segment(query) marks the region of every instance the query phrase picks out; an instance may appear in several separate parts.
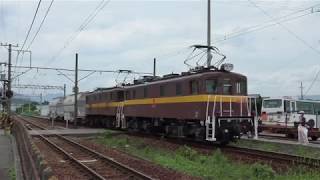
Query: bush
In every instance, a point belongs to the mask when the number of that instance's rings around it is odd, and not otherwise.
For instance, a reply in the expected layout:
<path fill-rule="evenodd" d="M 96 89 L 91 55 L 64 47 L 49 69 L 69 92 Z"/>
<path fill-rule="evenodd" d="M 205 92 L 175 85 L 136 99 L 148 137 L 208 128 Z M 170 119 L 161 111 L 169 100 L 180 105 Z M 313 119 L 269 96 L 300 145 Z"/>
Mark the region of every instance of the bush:
<path fill-rule="evenodd" d="M 274 179 L 275 175 L 275 171 L 269 166 L 258 164 L 253 164 L 252 166 L 252 170 L 254 177 L 258 178 L 259 179 Z"/>
<path fill-rule="evenodd" d="M 192 161 L 196 160 L 197 156 L 198 156 L 198 152 L 195 150 L 185 145 L 184 147 L 179 148 L 177 152 L 183 157 L 187 159 Z"/>

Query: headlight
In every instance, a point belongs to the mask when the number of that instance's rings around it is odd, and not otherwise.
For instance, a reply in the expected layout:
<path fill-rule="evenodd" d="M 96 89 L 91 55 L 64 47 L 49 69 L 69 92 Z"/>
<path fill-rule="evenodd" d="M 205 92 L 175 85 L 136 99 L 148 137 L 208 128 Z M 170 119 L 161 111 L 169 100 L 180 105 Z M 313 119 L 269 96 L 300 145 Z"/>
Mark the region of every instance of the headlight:
<path fill-rule="evenodd" d="M 229 72 L 233 70 L 234 66 L 235 65 L 228 63 L 223 64 L 221 66 L 221 70 L 228 71 Z"/>
<path fill-rule="evenodd" d="M 224 132 L 227 133 L 230 131 L 227 129 L 225 129 Z"/>

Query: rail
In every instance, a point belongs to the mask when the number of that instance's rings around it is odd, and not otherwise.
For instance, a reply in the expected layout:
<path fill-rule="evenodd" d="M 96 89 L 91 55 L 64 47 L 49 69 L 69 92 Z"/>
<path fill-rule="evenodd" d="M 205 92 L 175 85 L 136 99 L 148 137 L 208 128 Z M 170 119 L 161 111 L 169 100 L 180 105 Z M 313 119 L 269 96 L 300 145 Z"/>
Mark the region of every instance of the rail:
<path fill-rule="evenodd" d="M 244 155 L 250 155 L 252 156 L 266 158 L 272 160 L 281 161 L 286 163 L 303 165 L 311 167 L 314 167 L 319 168 L 320 166 L 320 159 L 316 159 L 312 158 L 299 156 L 282 153 L 269 151 L 264 151 L 250 148 L 246 148 L 230 146 L 227 146 L 222 149 L 229 152 L 240 153 Z"/>
<path fill-rule="evenodd" d="M 116 161 L 111 158 L 104 155 L 81 144 L 77 142 L 65 137 L 58 134 L 53 134 L 55 135 L 50 135 L 56 137 L 72 145 L 82 149 L 84 151 L 89 153 L 96 157 L 98 157 L 105 162 L 109 164 L 116 169 L 117 169 L 125 174 L 128 174 L 135 179 L 140 179 L 147 180 L 152 179 L 151 177 L 140 172 L 121 163 Z M 83 168 L 87 171 L 94 177 L 97 179 L 106 179 L 101 175 L 99 174 L 94 170 L 87 166 L 85 164 L 78 160 L 69 153 L 66 151 L 61 147 L 56 144 L 43 135 L 38 135 L 41 139 L 50 145 L 63 154 L 72 161 L 74 162 Z M 46 128 L 34 123 L 34 122 L 30 121 L 25 118 L 21 118 L 25 121 L 41 129 L 46 129 Z"/>

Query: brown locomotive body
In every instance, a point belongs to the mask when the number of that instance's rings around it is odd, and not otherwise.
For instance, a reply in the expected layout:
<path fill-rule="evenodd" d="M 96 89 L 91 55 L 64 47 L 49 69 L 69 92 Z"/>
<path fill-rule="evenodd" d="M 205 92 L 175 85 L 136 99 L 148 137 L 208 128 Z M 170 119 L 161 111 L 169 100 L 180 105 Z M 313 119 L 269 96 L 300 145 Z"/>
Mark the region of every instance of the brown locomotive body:
<path fill-rule="evenodd" d="M 123 86 L 105 89 L 99 89 L 88 94 L 86 100 L 87 105 L 86 110 L 87 120 L 89 124 L 96 126 L 111 128 L 118 128 L 155 133 L 159 133 L 172 136 L 187 137 L 199 139 L 205 139 L 213 141 L 217 140 L 226 142 L 235 137 L 240 135 L 241 131 L 245 131 L 252 130 L 253 125 L 253 121 L 249 110 L 247 92 L 247 78 L 240 74 L 219 70 L 205 70 L 198 72 L 188 73 L 184 75 L 171 74 L 162 78 L 144 78 L 146 80 Z"/>

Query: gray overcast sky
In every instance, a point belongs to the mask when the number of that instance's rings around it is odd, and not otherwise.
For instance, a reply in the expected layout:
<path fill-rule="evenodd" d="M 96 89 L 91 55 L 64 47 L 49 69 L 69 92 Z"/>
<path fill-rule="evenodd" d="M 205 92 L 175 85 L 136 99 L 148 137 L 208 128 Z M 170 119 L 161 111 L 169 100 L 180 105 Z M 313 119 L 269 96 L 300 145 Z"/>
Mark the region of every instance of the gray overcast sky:
<path fill-rule="evenodd" d="M 204 44 L 206 40 L 206 1 L 177 1 L 126 1 L 112 0 L 96 17 L 62 52 L 58 53 L 65 44 L 85 19 L 96 7 L 102 1 L 68 1 L 56 0 L 53 4 L 48 16 L 39 34 L 31 47 L 34 66 L 44 66 L 74 68 L 74 53 L 79 52 L 80 68 L 115 70 L 120 69 L 131 69 L 136 71 L 151 72 L 154 56 L 158 59 L 158 74 L 186 71 L 187 67 L 182 63 L 190 52 L 189 46 L 195 44 Z M 233 63 L 236 71 L 248 75 L 249 93 L 259 93 L 266 96 L 298 95 L 300 82 L 303 81 L 306 88 L 310 85 L 320 67 L 320 11 L 320 5 L 314 8 L 312 14 L 310 9 L 298 12 L 316 4 L 320 4 L 320 1 L 311 0 L 307 1 L 288 0 L 282 1 L 237 1 L 218 0 L 212 2 L 212 34 L 214 43 L 227 58 L 226 62 Z M 0 0 L 0 42 L 7 42 L 22 45 L 37 5 L 37 1 L 8 1 Z M 66 78 L 53 71 L 39 71 L 33 70 L 18 78 L 14 83 L 29 84 L 58 85 L 68 84 L 68 93 L 71 93 L 71 84 Z M 95 74 L 80 82 L 80 90 L 84 91 L 114 85 L 117 74 L 110 73 L 108 74 Z M 50 2 L 51 1 L 43 1 L 28 41 L 28 45 L 40 23 Z M 270 21 L 289 14 L 292 21 L 281 22 L 281 26 Z M 320 94 L 320 76 L 308 94 Z M 7 49 L 0 48 L 0 61 L 7 60 Z M 27 55 L 19 59 L 18 64 L 25 65 L 29 63 Z M 258 29 L 266 25 L 273 25 L 250 33 L 251 27 L 256 25 Z M 245 33 L 235 37 L 240 32 Z M 27 92 L 19 89 L 20 93 Z M 58 54 L 58 58 L 53 58 Z"/>

